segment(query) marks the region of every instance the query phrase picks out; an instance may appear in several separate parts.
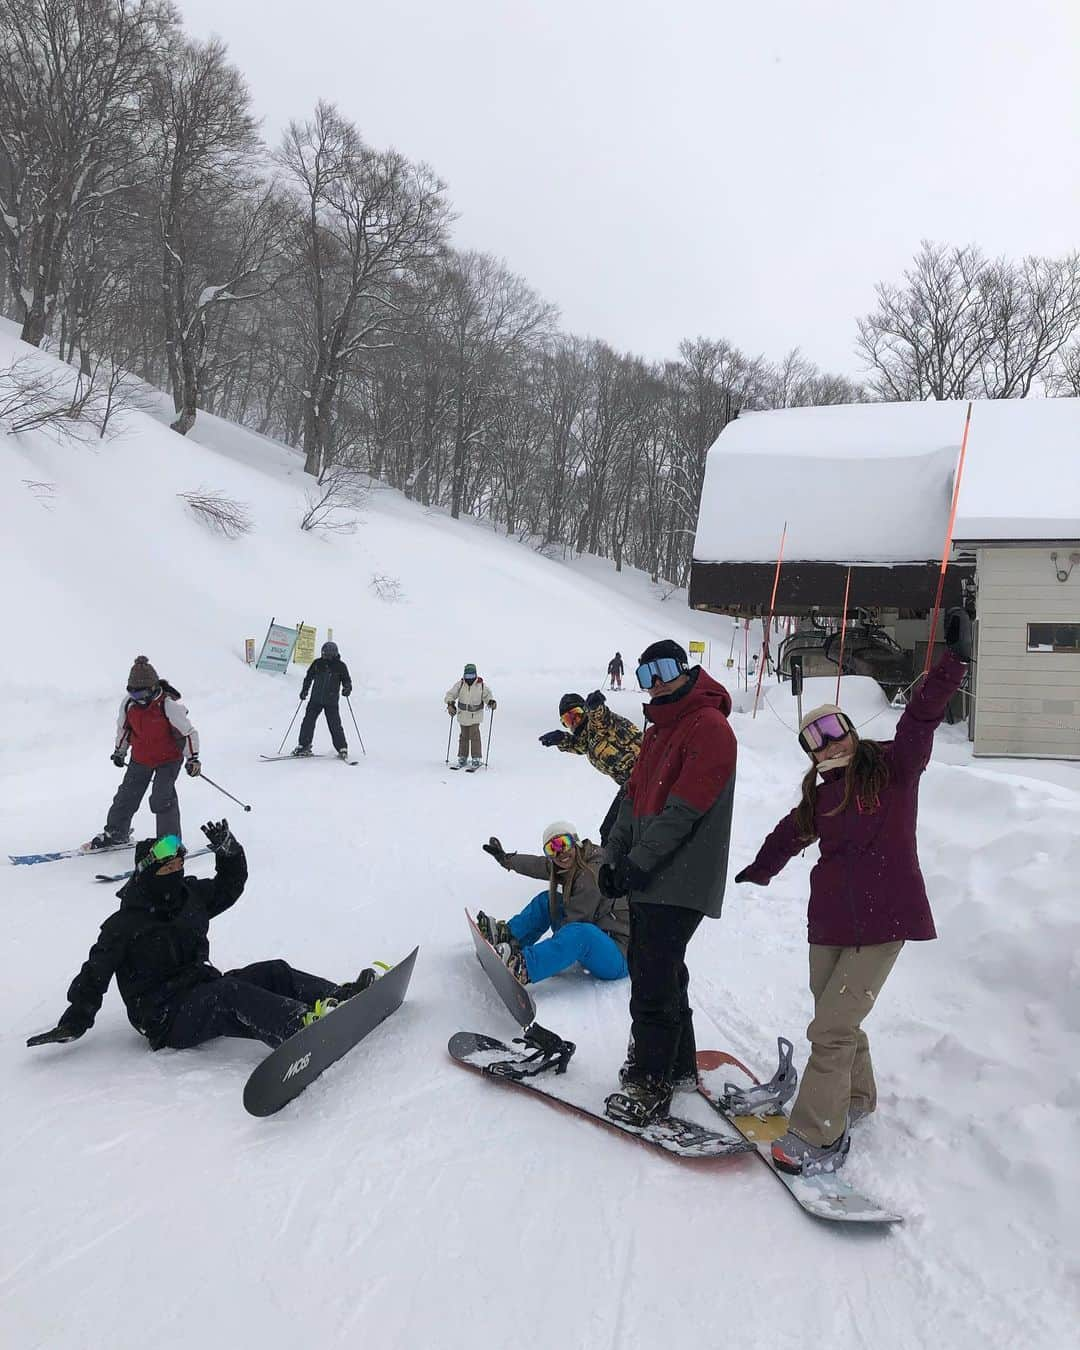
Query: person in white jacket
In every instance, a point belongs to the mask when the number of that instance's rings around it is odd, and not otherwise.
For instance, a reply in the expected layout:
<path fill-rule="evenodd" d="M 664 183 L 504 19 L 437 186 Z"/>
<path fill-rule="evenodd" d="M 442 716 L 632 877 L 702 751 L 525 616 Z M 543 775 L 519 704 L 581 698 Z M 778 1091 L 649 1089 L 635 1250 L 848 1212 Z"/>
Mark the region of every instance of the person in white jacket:
<path fill-rule="evenodd" d="M 459 729 L 458 762 L 456 768 L 466 767 L 471 757 L 473 769 L 482 764 L 482 748 L 480 727 L 483 720 L 485 706 L 493 710 L 497 707 L 492 688 L 478 675 L 475 664 L 469 663 L 464 666 L 462 678 L 449 688 L 444 697 L 449 715 L 458 717 Z"/>
<path fill-rule="evenodd" d="M 131 821 L 150 787 L 150 809 L 155 813 L 157 836 L 180 835 L 180 813 L 175 781 L 183 765 L 191 777 L 200 774 L 199 738 L 177 690 L 159 676 L 146 657 L 138 655 L 130 671 L 126 693 L 120 704 L 112 763 L 127 770 L 110 808 L 104 829 L 87 844 L 89 851 L 112 847 L 129 842 Z"/>

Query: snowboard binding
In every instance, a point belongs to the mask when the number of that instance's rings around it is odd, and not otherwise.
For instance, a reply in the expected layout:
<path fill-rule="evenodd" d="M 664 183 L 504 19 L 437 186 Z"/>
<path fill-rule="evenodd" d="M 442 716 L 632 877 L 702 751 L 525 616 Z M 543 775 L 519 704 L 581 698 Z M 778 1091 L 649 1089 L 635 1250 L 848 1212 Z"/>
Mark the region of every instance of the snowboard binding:
<path fill-rule="evenodd" d="M 736 1116 L 763 1116 L 781 1114 L 784 1106 L 794 1095 L 798 1084 L 798 1075 L 792 1061 L 793 1044 L 784 1037 L 777 1037 L 779 1063 L 777 1070 L 768 1082 L 747 1087 L 742 1087 L 726 1082 L 719 1103 L 725 1113 Z"/>
<path fill-rule="evenodd" d="M 556 1074 L 564 1074 L 577 1046 L 534 1022 L 513 1043 L 522 1045 L 532 1052 L 523 1063 L 508 1060 L 496 1062 L 484 1067 L 483 1072 L 489 1076 L 507 1078 L 517 1081 L 554 1070 Z"/>

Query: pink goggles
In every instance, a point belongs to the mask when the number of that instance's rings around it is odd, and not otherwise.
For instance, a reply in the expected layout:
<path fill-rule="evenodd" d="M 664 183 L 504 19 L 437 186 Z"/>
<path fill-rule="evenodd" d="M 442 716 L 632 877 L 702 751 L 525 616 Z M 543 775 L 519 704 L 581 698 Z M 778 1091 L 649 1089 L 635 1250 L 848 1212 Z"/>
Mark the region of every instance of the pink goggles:
<path fill-rule="evenodd" d="M 808 724 L 799 734 L 799 743 L 807 753 L 812 753 L 822 748 L 828 743 L 843 739 L 853 729 L 847 717 L 841 713 L 828 713 Z"/>
<path fill-rule="evenodd" d="M 549 839 L 544 845 L 544 852 L 549 858 L 553 858 L 566 851 L 573 849 L 576 841 L 570 834 L 558 834 Z"/>

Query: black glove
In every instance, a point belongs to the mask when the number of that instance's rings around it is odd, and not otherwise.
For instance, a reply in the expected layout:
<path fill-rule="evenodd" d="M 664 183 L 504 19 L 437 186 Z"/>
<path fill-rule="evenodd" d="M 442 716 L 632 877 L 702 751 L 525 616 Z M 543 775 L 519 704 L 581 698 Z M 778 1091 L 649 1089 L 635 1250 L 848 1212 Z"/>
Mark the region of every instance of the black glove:
<path fill-rule="evenodd" d="M 499 839 L 493 835 L 486 844 L 482 845 L 483 851 L 487 852 L 500 864 L 504 865 L 507 855 Z"/>
<path fill-rule="evenodd" d="M 493 711 L 496 709 L 497 705 L 496 701 L 492 699 L 488 703 L 488 707 Z"/>
<path fill-rule="evenodd" d="M 750 868 L 748 867 L 743 869 L 734 876 L 734 884 L 742 884 L 750 881 Z"/>
<path fill-rule="evenodd" d="M 201 828 L 209 843 L 210 848 L 220 857 L 234 857 L 240 852 L 240 846 L 232 834 L 228 826 L 227 820 L 223 819 L 216 823 L 207 821 Z"/>
<path fill-rule="evenodd" d="M 303 689 L 302 689 L 299 696 L 299 700 L 302 702 L 305 701 L 308 695 L 308 691 Z"/>
<path fill-rule="evenodd" d="M 446 704 L 448 713 L 451 717 L 455 716 L 457 711 L 456 704 L 452 703 Z"/>
<path fill-rule="evenodd" d="M 80 1038 L 89 1028 L 90 1023 L 84 1014 L 78 1012 L 70 1006 L 59 1020 L 57 1025 L 49 1031 L 30 1037 L 26 1043 L 28 1048 L 46 1044 L 61 1044 Z"/>
<path fill-rule="evenodd" d="M 614 865 L 602 864 L 598 873 L 598 886 L 604 896 L 610 899 L 616 899 L 626 895 L 631 891 L 639 892 L 646 889 L 650 879 L 650 875 L 634 863 L 627 856 Z"/>
<path fill-rule="evenodd" d="M 591 711 L 605 704 L 606 699 L 603 693 L 599 690 L 595 690 L 587 696 L 585 703 L 586 708 Z"/>
<path fill-rule="evenodd" d="M 111 754 L 110 758 L 114 765 L 121 769 L 126 768 L 126 759 L 125 752 L 117 750 Z"/>
<path fill-rule="evenodd" d="M 955 607 L 948 610 L 945 617 L 944 638 L 946 648 L 962 661 L 970 663 L 973 652 L 973 642 L 972 621 L 964 607 Z"/>
<path fill-rule="evenodd" d="M 599 867 L 597 878 L 598 889 L 605 898 L 613 900 L 621 897 L 625 893 L 618 888 L 615 879 L 615 869 L 611 864 L 605 863 Z"/>
<path fill-rule="evenodd" d="M 198 756 L 191 756 L 186 762 L 185 767 L 187 774 L 192 777 L 199 776 L 203 770 Z"/>
<path fill-rule="evenodd" d="M 352 688 L 351 686 L 347 688 L 342 687 L 342 692 L 343 696 L 347 699 L 351 697 Z"/>
<path fill-rule="evenodd" d="M 572 738 L 566 731 L 555 730 L 543 734 L 538 738 L 540 744 L 548 748 L 561 745 Z"/>

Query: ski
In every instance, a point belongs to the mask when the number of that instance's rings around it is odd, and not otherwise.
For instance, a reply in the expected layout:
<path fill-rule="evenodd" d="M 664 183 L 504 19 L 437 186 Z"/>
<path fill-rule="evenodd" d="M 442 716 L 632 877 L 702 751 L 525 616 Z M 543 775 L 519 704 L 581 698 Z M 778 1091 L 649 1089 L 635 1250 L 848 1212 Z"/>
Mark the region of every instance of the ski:
<path fill-rule="evenodd" d="M 277 755 L 271 756 L 260 754 L 259 759 L 264 762 L 276 762 L 290 760 L 304 760 L 318 758 L 337 760 L 352 766 L 358 765 L 360 761 L 356 760 L 341 760 L 341 756 L 318 753 L 306 756 L 296 756 L 291 754 L 285 755 Z"/>
<path fill-rule="evenodd" d="M 71 849 L 53 852 L 22 855 L 9 855 L 9 861 L 14 865 L 33 865 L 78 857 L 87 856 L 134 848 L 134 841 L 129 843 L 114 845 L 99 849 L 90 849 L 84 845 Z"/>
<path fill-rule="evenodd" d="M 132 868 L 113 875 L 96 874 L 94 880 L 98 883 L 113 883 L 126 880 L 134 875 L 136 869 Z M 208 846 L 191 851 L 185 855 L 185 862 L 211 853 L 212 851 Z"/>
<path fill-rule="evenodd" d="M 902 1217 L 883 1208 L 859 1192 L 837 1173 L 821 1173 L 807 1177 L 786 1173 L 775 1167 L 769 1145 L 787 1131 L 789 1118 L 783 1113 L 737 1116 L 725 1110 L 721 1102 L 735 1076 L 744 1080 L 732 1086 L 744 1089 L 760 1085 L 760 1079 L 739 1060 L 724 1051 L 698 1051 L 699 1094 L 749 1143 L 765 1165 L 807 1214 L 829 1221 L 887 1225 L 902 1222 Z M 781 1046 L 781 1062 L 785 1054 Z"/>
<path fill-rule="evenodd" d="M 363 991 L 348 999 L 332 1012 L 298 1032 L 266 1056 L 249 1076 L 244 1089 L 243 1102 L 248 1113 L 260 1117 L 274 1114 L 302 1092 L 329 1067 L 355 1046 L 400 1007 L 406 996 L 419 948 L 415 948 L 407 957 Z"/>
<path fill-rule="evenodd" d="M 466 907 L 465 913 L 471 932 L 478 960 L 499 996 L 510 1013 L 522 1027 L 527 1027 L 535 1021 L 536 1015 L 535 1003 L 527 987 L 519 983 L 499 957 L 493 946 L 486 940 Z"/>
<path fill-rule="evenodd" d="M 458 1063 L 490 1079 L 505 1082 L 568 1109 L 592 1121 L 685 1160 L 713 1160 L 754 1151 L 753 1145 L 733 1132 L 722 1133 L 672 1115 L 639 1128 L 609 1119 L 603 1112 L 605 1090 L 599 1085 L 580 1080 L 566 1070 L 575 1046 L 536 1026 L 525 1033 L 522 1050 L 482 1034 L 462 1031 L 450 1037 L 448 1054 Z"/>

